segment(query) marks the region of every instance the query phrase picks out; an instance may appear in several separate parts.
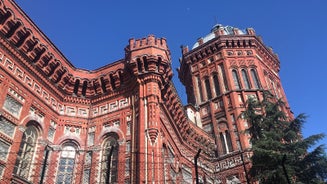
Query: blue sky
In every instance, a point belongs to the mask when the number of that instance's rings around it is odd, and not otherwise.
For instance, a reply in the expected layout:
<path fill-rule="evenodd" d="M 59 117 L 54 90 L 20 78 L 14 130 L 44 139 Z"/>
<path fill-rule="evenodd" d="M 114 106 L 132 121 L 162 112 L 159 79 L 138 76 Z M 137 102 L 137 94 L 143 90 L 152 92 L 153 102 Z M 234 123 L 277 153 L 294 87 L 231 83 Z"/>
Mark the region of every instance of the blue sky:
<path fill-rule="evenodd" d="M 309 2 L 305 0 L 293 1 L 272 0 L 228 1 L 206 0 L 202 1 L 188 0 L 168 0 L 164 1 L 152 0 L 127 0 L 123 1 L 103 0 L 92 1 L 74 0 L 65 1 L 61 0 L 36 0 L 32 1 L 16 0 L 19 5 L 74 66 L 80 68 L 92 70 L 113 62 L 124 57 L 124 49 L 130 38 L 140 38 L 152 34 L 158 37 L 165 37 L 170 48 L 174 72 L 174 82 L 181 98 L 184 103 L 186 102 L 186 95 L 183 87 L 177 77 L 176 68 L 180 65 L 178 60 L 181 56 L 180 45 L 192 46 L 198 38 L 205 36 L 216 23 L 233 26 L 242 29 L 249 27 L 255 28 L 257 35 L 261 35 L 265 44 L 273 48 L 275 53 L 279 55 L 281 66 L 280 76 L 289 103 L 294 114 L 305 113 L 309 116 L 303 131 L 305 137 L 317 133 L 327 133 L 327 122 L 325 118 L 327 114 L 327 58 L 325 54 L 327 54 L 327 0 L 313 0 Z M 327 144 L 327 137 L 320 143 Z"/>

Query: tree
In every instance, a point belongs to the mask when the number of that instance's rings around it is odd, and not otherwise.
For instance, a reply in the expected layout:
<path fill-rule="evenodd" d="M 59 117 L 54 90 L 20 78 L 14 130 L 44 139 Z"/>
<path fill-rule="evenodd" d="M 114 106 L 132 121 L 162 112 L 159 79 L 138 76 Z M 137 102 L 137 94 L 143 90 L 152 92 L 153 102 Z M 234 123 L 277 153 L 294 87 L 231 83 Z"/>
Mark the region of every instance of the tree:
<path fill-rule="evenodd" d="M 246 110 L 239 116 L 249 123 L 250 127 L 245 131 L 251 135 L 252 148 L 253 152 L 252 161 L 252 166 L 249 173 L 254 180 L 267 184 L 302 183 L 306 184 L 325 183 L 327 176 L 327 157 L 323 145 L 315 147 L 316 143 L 324 137 L 324 134 L 316 134 L 303 139 L 301 132 L 306 119 L 305 115 L 301 114 L 294 118 L 288 117 L 284 111 L 284 103 L 276 98 L 270 93 L 266 91 L 263 94 L 263 100 L 259 101 L 253 98 L 249 98 L 246 105 Z"/>

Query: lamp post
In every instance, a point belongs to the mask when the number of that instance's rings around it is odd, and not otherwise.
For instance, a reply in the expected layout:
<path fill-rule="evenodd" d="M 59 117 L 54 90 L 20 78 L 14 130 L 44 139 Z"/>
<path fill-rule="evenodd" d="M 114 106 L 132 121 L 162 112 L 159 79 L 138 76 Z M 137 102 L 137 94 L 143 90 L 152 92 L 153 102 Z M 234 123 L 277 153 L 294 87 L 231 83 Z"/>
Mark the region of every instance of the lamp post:
<path fill-rule="evenodd" d="M 196 184 L 199 184 L 198 167 L 197 164 L 197 160 L 200 154 L 201 150 L 200 148 L 197 153 L 194 157 L 195 172 L 196 176 Z"/>

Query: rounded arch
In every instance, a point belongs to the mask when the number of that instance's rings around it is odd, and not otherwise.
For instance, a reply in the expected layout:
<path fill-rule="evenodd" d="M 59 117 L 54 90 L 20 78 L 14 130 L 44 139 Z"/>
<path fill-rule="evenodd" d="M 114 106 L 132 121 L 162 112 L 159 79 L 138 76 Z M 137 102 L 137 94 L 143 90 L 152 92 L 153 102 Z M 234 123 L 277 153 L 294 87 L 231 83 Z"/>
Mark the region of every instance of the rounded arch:
<path fill-rule="evenodd" d="M 228 124 L 227 121 L 219 121 L 218 124 L 218 130 L 219 132 L 223 132 L 227 130 L 229 130 Z"/>
<path fill-rule="evenodd" d="M 75 175 L 77 171 L 76 167 L 76 163 L 78 160 L 78 153 L 79 146 L 77 142 L 75 140 L 71 139 L 65 139 L 60 146 L 59 159 L 57 169 L 56 179 L 56 183 L 73 183 L 75 179 Z"/>
<path fill-rule="evenodd" d="M 101 149 L 101 157 L 100 155 L 101 161 L 99 164 L 100 169 L 100 178 L 101 182 L 104 182 L 115 183 L 118 181 L 118 177 L 119 157 L 119 152 L 121 151 L 119 141 L 119 136 L 117 133 L 113 132 L 108 132 L 102 136 Z"/>
<path fill-rule="evenodd" d="M 59 139 L 55 142 L 54 143 L 54 144 L 59 145 L 64 145 L 65 143 L 69 143 L 76 144 L 77 148 L 80 148 L 82 144 L 82 140 L 81 138 L 74 135 L 68 135 L 66 134 L 64 135 Z"/>
<path fill-rule="evenodd" d="M 21 139 L 19 141 L 19 150 L 17 153 L 16 162 L 15 160 L 14 174 L 15 174 L 25 179 L 29 178 L 31 174 L 31 172 L 35 166 L 34 164 L 33 166 L 34 159 L 36 155 L 37 149 L 38 151 L 39 138 L 41 134 L 41 127 L 37 121 L 31 120 L 25 124 L 26 126 L 25 130 L 23 131 Z"/>
<path fill-rule="evenodd" d="M 99 136 L 98 141 L 102 143 L 105 140 L 106 136 L 110 135 L 111 134 L 116 134 L 118 136 L 117 139 L 118 142 L 123 142 L 121 143 L 125 142 L 126 139 L 125 138 L 123 131 L 117 127 L 109 127 L 102 129 L 102 130 Z"/>
<path fill-rule="evenodd" d="M 73 146 L 77 149 L 79 149 L 81 145 L 79 141 L 75 139 L 71 138 L 67 138 L 63 140 L 60 141 L 62 142 L 59 142 L 59 144 L 61 147 L 66 146 L 68 145 Z"/>
<path fill-rule="evenodd" d="M 37 128 L 39 136 L 42 136 L 42 138 L 47 138 L 45 137 L 47 136 L 43 135 L 45 128 L 44 122 L 40 120 L 40 118 L 35 115 L 30 114 L 23 118 L 23 119 L 20 124 L 21 125 L 25 127 L 31 126 L 35 126 Z"/>
<path fill-rule="evenodd" d="M 229 68 L 232 70 L 238 70 L 240 67 L 236 64 L 231 64 L 231 66 Z"/>

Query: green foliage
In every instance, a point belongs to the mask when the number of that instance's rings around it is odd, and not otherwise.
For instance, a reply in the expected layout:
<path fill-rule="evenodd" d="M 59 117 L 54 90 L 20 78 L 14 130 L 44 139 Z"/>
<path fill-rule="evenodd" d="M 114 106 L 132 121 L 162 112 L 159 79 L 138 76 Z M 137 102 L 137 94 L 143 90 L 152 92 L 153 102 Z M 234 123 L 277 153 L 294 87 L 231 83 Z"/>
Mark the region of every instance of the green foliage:
<path fill-rule="evenodd" d="M 284 108 L 284 103 L 280 100 L 276 99 L 268 92 L 264 92 L 262 101 L 251 98 L 247 101 L 246 111 L 242 113 L 241 117 L 249 123 L 250 128 L 245 131 L 250 134 L 253 152 L 252 161 L 253 165 L 250 171 L 251 178 L 266 184 L 288 184 L 287 177 L 288 176 L 291 183 L 302 183 L 307 184 L 324 183 L 327 178 L 327 157 L 323 146 L 321 145 L 315 148 L 315 144 L 324 137 L 324 134 L 320 134 L 314 135 L 304 138 L 301 135 L 301 131 L 306 120 L 306 116 L 301 114 L 295 118 L 287 117 L 283 110 Z M 285 167 L 285 173 L 283 169 L 283 164 Z"/>

